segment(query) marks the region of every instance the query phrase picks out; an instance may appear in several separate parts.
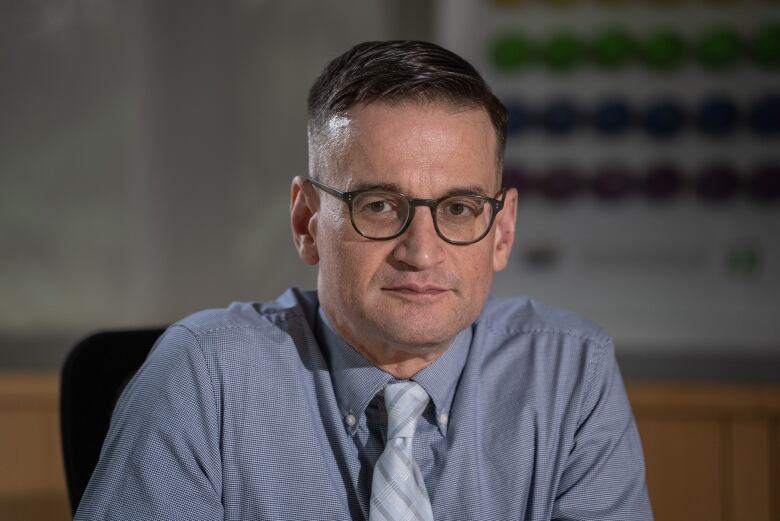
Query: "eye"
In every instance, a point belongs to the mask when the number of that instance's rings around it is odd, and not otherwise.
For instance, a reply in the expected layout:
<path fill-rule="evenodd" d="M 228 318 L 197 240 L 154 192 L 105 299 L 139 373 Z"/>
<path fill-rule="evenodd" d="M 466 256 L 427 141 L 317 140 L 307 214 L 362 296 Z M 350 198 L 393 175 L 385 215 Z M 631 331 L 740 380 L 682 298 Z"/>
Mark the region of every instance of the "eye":
<path fill-rule="evenodd" d="M 359 214 L 374 216 L 379 216 L 398 213 L 400 204 L 399 200 L 391 194 L 370 192 L 362 194 L 353 201 L 353 211 Z"/>
<path fill-rule="evenodd" d="M 456 198 L 448 199 L 442 203 L 440 211 L 447 217 L 451 217 L 472 218 L 477 216 L 483 212 L 483 205 L 482 201 L 467 197 L 458 197 Z"/>
<path fill-rule="evenodd" d="M 387 201 L 383 200 L 379 200 L 377 201 L 373 201 L 366 205 L 367 210 L 374 213 L 380 213 L 389 210 L 390 206 Z"/>
<path fill-rule="evenodd" d="M 452 215 L 459 216 L 468 211 L 465 205 L 461 203 L 450 203 L 447 207 L 447 211 Z"/>

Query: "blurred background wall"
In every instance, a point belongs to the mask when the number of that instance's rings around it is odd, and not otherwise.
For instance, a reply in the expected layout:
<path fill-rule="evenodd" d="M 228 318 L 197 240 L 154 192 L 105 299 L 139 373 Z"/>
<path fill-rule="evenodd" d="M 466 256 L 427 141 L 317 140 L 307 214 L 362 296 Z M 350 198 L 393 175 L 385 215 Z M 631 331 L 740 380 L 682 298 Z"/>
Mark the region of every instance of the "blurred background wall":
<path fill-rule="evenodd" d="M 133 2 L 74 0 L 61 1 L 3 2 L 0 13 L 0 367 L 54 367 L 75 339 L 98 329 L 166 323 L 201 308 L 223 306 L 235 299 L 271 299 L 288 286 L 312 287 L 316 274 L 298 261 L 291 243 L 288 221 L 289 181 L 307 170 L 305 103 L 308 88 L 325 63 L 357 42 L 370 39 L 431 37 L 430 2 L 328 1 L 163 1 Z"/>
<path fill-rule="evenodd" d="M 757 0 L 467 0 L 434 4 L 435 38 L 477 65 L 509 110 L 509 132 L 504 181 L 521 192 L 517 239 L 511 265 L 495 279 L 496 295 L 528 294 L 584 313 L 611 331 L 626 375 L 778 379 L 780 348 L 780 203 L 780 9 L 776 2 Z"/>
<path fill-rule="evenodd" d="M 497 277 L 496 294 L 529 294 L 555 305 L 578 309 L 613 332 L 622 354 L 762 358 L 753 368 L 767 373 L 766 359 L 778 360 L 780 270 L 778 192 L 778 7 L 764 0 L 654 2 L 650 0 L 598 1 L 340 1 L 122 2 L 90 0 L 41 1 L 2 4 L 0 107 L 0 367 L 55 367 L 75 339 L 95 330 L 167 323 L 198 309 L 225 305 L 232 300 L 272 298 L 290 285 L 312 287 L 316 273 L 299 262 L 291 246 L 287 215 L 289 179 L 306 171 L 305 98 L 310 83 L 327 61 L 359 40 L 393 38 L 430 39 L 456 50 L 476 64 L 511 110 L 506 182 L 522 190 L 518 240 L 511 266 Z"/>

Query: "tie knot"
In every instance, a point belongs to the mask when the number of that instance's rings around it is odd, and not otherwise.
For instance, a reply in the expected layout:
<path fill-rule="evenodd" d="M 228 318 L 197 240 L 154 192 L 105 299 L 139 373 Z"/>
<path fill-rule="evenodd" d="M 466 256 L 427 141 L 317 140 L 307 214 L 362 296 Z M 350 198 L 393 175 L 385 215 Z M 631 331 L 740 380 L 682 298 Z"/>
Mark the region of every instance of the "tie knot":
<path fill-rule="evenodd" d="M 405 382 L 386 384 L 384 391 L 384 397 L 388 420 L 388 440 L 395 438 L 412 438 L 415 432 L 417 420 L 429 402 L 429 397 L 426 391 L 416 382 L 409 381 Z"/>

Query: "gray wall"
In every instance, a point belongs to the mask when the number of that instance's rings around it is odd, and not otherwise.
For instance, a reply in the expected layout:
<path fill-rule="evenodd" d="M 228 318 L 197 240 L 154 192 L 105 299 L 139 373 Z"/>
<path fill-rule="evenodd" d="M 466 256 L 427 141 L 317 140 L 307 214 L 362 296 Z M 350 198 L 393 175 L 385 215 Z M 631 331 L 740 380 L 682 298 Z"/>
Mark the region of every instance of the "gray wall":
<path fill-rule="evenodd" d="M 305 99 L 309 84 L 328 60 L 358 41 L 387 38 L 437 39 L 456 48 L 480 65 L 480 47 L 469 42 L 485 35 L 490 24 L 519 24 L 525 17 L 513 19 L 493 4 L 470 3 L 478 10 L 457 23 L 437 14 L 458 11 L 445 1 L 287 0 L 179 1 L 45 0 L 33 2 L 4 2 L 0 12 L 0 368 L 55 368 L 75 340 L 96 330 L 165 324 L 201 308 L 223 306 L 233 300 L 270 299 L 290 285 L 312 287 L 316 272 L 296 259 L 288 226 L 289 180 L 306 170 Z M 645 266 L 620 265 L 622 244 L 637 235 L 630 217 L 666 245 L 669 229 L 684 230 L 684 243 L 713 229 L 736 229 L 731 216 L 723 215 L 727 226 L 706 226 L 697 208 L 652 213 L 634 204 L 618 213 L 595 211 L 589 201 L 560 210 L 531 201 L 522 208 L 513 265 L 498 277 L 497 293 L 529 293 L 553 304 L 576 307 L 618 334 L 618 351 L 634 355 L 633 374 L 648 374 L 648 351 L 656 354 L 656 375 L 681 366 L 688 375 L 700 370 L 719 341 L 726 361 L 706 374 L 755 375 L 763 371 L 780 377 L 775 312 L 779 303 L 766 277 L 779 271 L 766 269 L 759 280 L 722 281 L 720 292 L 696 271 L 705 291 L 679 293 L 694 277 L 684 273 L 676 279 L 663 272 L 648 278 Z M 556 273 L 528 270 L 522 255 L 537 240 L 553 241 L 573 260 Z M 576 262 L 581 244 L 591 245 L 590 232 L 599 234 L 598 250 L 608 252 L 595 267 Z M 531 141 L 531 151 L 510 147 L 510 155 L 529 156 L 547 148 L 557 157 L 563 150 Z M 767 263 L 778 255 L 774 233 L 767 232 Z M 737 318 L 733 323 L 714 318 L 701 302 Z M 746 363 L 745 330 L 758 339 Z M 496 80 L 496 89 L 504 95 L 516 87 Z M 448 38 L 433 29 L 436 23 L 450 29 Z M 572 154 L 576 161 L 593 151 L 588 149 Z M 597 296 L 594 287 L 610 290 L 612 294 Z M 728 335 L 709 327 L 714 319 Z M 754 328 L 744 317 L 762 319 Z M 717 342 L 699 332 L 714 331 Z M 779 224 L 774 210 L 771 230 Z M 768 350 L 772 361 L 758 357 Z M 648 315 L 644 309 L 667 311 Z"/>
<path fill-rule="evenodd" d="M 272 298 L 290 285 L 313 286 L 316 273 L 298 260 L 291 244 L 288 222 L 289 180 L 306 170 L 305 98 L 309 85 L 327 61 L 357 42 L 370 39 L 429 37 L 429 3 L 344 0 L 137 2 L 75 0 L 70 2 L 6 2 L 0 9 L 0 305 L 0 367 L 55 366 L 74 339 L 99 329 L 163 324 L 201 308 L 223 306 L 233 300 Z"/>

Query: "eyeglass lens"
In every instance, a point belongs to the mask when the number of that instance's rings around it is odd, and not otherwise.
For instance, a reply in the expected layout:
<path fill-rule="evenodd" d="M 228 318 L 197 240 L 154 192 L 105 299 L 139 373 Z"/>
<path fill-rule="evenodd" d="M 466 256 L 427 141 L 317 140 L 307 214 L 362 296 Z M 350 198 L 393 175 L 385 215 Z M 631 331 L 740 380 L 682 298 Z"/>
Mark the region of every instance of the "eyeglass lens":
<path fill-rule="evenodd" d="M 411 210 L 408 200 L 398 194 L 379 191 L 358 193 L 352 200 L 352 221 L 360 233 L 370 238 L 381 239 L 394 236 L 405 226 Z M 465 195 L 456 195 L 440 200 L 434 213 L 435 223 L 441 235 L 449 240 L 457 242 L 467 242 L 475 240 L 487 231 L 491 222 L 492 208 L 490 203 L 482 198 Z"/>

